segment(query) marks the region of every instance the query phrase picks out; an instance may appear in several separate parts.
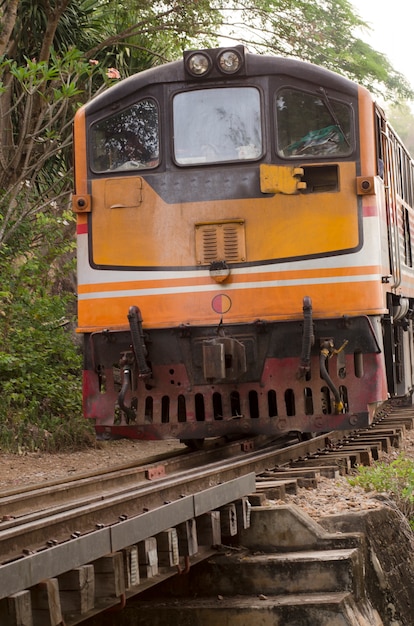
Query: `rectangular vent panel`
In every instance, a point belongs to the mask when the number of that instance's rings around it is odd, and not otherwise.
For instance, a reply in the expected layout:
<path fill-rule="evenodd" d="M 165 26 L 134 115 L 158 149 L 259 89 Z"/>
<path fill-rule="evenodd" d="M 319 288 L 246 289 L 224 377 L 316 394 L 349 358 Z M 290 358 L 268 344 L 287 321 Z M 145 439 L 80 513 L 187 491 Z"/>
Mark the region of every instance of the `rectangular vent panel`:
<path fill-rule="evenodd" d="M 198 265 L 209 265 L 216 261 L 225 261 L 229 263 L 236 263 L 246 261 L 245 239 L 245 227 L 244 220 L 225 221 L 204 223 L 195 224 L 196 260 Z"/>

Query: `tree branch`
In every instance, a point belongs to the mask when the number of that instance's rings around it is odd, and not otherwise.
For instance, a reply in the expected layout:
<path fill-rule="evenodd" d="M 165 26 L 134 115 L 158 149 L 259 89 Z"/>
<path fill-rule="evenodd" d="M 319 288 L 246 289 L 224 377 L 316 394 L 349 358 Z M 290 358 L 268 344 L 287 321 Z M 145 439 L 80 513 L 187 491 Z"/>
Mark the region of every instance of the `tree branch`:
<path fill-rule="evenodd" d="M 17 14 L 17 8 L 20 0 L 9 0 L 6 7 L 4 11 L 0 22 L 1 26 L 0 39 L 0 56 L 4 54 L 7 51 L 12 33 L 16 22 Z"/>

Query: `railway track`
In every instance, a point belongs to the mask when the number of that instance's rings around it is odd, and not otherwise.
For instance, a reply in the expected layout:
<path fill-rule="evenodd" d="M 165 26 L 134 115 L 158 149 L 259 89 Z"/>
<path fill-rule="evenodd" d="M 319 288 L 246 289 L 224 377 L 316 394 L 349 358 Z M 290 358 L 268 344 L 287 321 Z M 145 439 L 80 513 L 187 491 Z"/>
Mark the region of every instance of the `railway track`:
<path fill-rule="evenodd" d="M 139 465 L 125 465 L 79 476 L 69 481 L 56 481 L 20 490 L 8 490 L 0 493 L 0 618 L 6 610 L 16 614 L 29 602 L 31 612 L 52 610 L 52 597 L 60 597 L 60 609 L 67 624 L 74 624 L 158 582 L 160 578 L 175 575 L 178 569 L 189 566 L 189 562 L 204 558 L 211 552 L 211 546 L 249 524 L 249 498 L 256 490 L 256 476 L 262 492 L 265 480 L 292 480 L 292 473 L 303 474 L 309 467 L 337 465 L 344 472 L 357 463 L 368 463 L 388 447 L 399 445 L 405 429 L 413 427 L 413 410 L 405 407 L 390 407 L 379 415 L 376 423 L 372 428 L 356 433 L 329 433 L 304 442 L 281 440 L 267 442 L 262 438 L 244 440 L 200 451 L 154 457 Z M 95 589 L 92 600 L 82 592 L 81 576 L 92 577 Z M 76 579 L 71 590 L 74 604 L 65 604 L 63 592 L 68 576 Z M 39 608 L 38 589 L 46 596 L 46 608 Z M 167 547 L 161 554 L 157 546 L 166 543 Z M 19 624 L 12 616 L 6 623 Z"/>
<path fill-rule="evenodd" d="M 285 462 L 297 456 L 315 453 L 323 446 L 326 437 L 320 437 L 309 442 L 288 444 L 285 439 L 262 446 L 262 438 L 235 442 L 218 448 L 154 459 L 147 463 L 137 466 L 125 465 L 81 476 L 74 480 L 65 480 L 33 486 L 22 491 L 11 490 L 0 495 L 0 562 L 5 562 L 65 541 L 71 538 L 93 532 L 97 529 L 110 526 L 142 513 L 162 509 L 168 503 L 174 502 L 231 481 L 242 475 L 260 471 L 279 462 Z"/>

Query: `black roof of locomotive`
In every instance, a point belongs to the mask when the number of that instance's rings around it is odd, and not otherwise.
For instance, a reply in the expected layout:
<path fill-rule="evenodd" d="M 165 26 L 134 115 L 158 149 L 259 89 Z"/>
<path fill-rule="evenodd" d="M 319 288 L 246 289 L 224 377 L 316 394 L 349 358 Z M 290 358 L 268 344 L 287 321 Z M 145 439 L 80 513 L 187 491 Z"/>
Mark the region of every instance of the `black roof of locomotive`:
<path fill-rule="evenodd" d="M 244 76 L 277 75 L 283 75 L 308 82 L 343 93 L 355 95 L 358 85 L 349 79 L 324 68 L 311 63 L 290 58 L 253 54 L 246 52 L 245 56 L 246 70 Z M 83 107 L 87 115 L 95 114 L 100 110 L 109 108 L 118 101 L 127 98 L 130 94 L 150 85 L 188 81 L 189 77 L 185 70 L 184 61 L 181 59 L 137 73 L 115 84 L 102 93 L 95 97 Z M 194 85 L 211 84 L 217 84 L 218 78 L 201 77 L 193 79 Z M 232 76 L 223 76 L 223 81 L 227 84 L 240 78 L 239 73 Z"/>

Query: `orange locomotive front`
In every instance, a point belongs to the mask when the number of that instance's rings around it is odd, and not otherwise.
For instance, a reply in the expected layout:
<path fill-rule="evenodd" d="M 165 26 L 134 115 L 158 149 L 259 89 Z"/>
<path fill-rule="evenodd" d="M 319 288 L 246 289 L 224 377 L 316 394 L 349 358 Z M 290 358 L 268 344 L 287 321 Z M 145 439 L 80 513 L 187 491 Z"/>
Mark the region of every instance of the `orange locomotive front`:
<path fill-rule="evenodd" d="M 253 55 L 238 47 L 189 52 L 179 61 L 130 77 L 88 103 L 74 118 L 76 193 L 72 202 L 78 217 L 79 332 L 84 334 L 84 409 L 86 417 L 94 418 L 99 436 L 151 439 L 172 437 L 191 442 L 213 436 L 232 434 L 311 432 L 360 428 L 371 423 L 375 409 L 390 395 L 409 396 L 412 387 L 411 256 L 409 241 L 412 199 L 389 180 L 395 177 L 395 150 L 401 146 L 365 89 L 330 72 L 299 61 Z"/>

